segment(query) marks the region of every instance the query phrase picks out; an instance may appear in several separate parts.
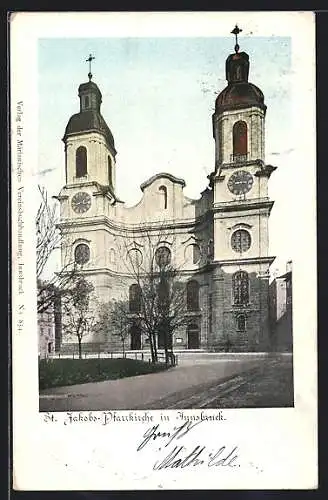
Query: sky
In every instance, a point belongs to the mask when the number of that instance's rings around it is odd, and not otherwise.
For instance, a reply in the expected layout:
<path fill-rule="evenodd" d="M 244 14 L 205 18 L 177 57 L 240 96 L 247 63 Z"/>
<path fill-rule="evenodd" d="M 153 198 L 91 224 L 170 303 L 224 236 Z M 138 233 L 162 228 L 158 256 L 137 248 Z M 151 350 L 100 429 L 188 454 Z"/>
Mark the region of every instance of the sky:
<path fill-rule="evenodd" d="M 79 111 L 78 85 L 87 81 L 88 65 L 86 59 L 91 52 L 95 57 L 92 66 L 93 79 L 102 92 L 102 113 L 114 136 L 117 151 L 116 190 L 118 197 L 131 207 L 141 199 L 140 184 L 157 172 L 168 172 L 186 180 L 185 195 L 197 199 L 208 184 L 207 175 L 214 169 L 214 142 L 212 134 L 212 115 L 217 94 L 226 86 L 225 73 L 225 60 L 233 50 L 235 39 L 230 37 L 129 38 L 65 38 L 38 39 L 38 106 L 39 128 L 38 181 L 48 189 L 49 195 L 57 195 L 64 184 L 64 145 L 61 140 L 70 116 Z M 260 87 L 264 94 L 267 107 L 266 124 L 266 162 L 278 167 L 269 181 L 269 193 L 275 204 L 270 217 L 270 255 L 277 256 L 272 268 L 284 273 L 286 261 L 293 258 L 292 251 L 293 236 L 291 207 L 293 194 L 290 188 L 298 168 L 292 158 L 295 147 L 291 115 L 292 77 L 290 38 L 273 36 L 265 38 L 247 36 L 239 40 L 240 48 L 251 56 L 249 81 Z"/>

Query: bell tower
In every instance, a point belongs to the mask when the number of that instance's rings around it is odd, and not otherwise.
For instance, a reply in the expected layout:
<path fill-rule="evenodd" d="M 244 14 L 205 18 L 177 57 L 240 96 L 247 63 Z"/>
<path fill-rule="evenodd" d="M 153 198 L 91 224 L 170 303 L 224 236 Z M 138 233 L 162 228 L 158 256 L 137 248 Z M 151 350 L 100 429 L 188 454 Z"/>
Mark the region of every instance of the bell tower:
<path fill-rule="evenodd" d="M 227 336 L 232 345 L 242 342 L 245 349 L 250 350 L 267 349 L 269 335 L 268 326 L 268 289 L 269 267 L 275 258 L 268 256 L 268 222 L 273 203 L 268 196 L 268 181 L 271 174 L 277 167 L 265 164 L 265 123 L 266 107 L 262 91 L 255 85 L 249 82 L 250 63 L 248 54 L 239 50 L 238 35 L 242 31 L 237 25 L 232 31 L 236 39 L 233 53 L 229 55 L 226 61 L 226 75 L 227 85 L 217 97 L 213 117 L 213 134 L 215 142 L 215 170 L 210 176 L 210 183 L 214 192 L 213 201 L 214 231 L 214 264 L 218 265 L 214 274 L 218 276 L 213 280 L 215 292 L 224 298 L 214 314 L 214 327 L 219 335 Z"/>
<path fill-rule="evenodd" d="M 81 84 L 78 89 L 78 94 L 80 102 L 80 111 L 72 116 L 67 124 L 63 140 L 65 149 L 66 184 L 69 185 L 79 184 L 87 182 L 95 182 L 102 186 L 106 186 L 113 196 L 115 192 L 115 173 L 116 168 L 115 161 L 116 153 L 113 136 L 100 111 L 102 99 L 102 95 L 97 85 L 92 81 L 91 62 L 94 58 L 91 54 L 87 60 L 89 64 L 88 82 Z"/>
<path fill-rule="evenodd" d="M 248 81 L 249 73 L 249 56 L 244 52 L 239 52 L 239 46 L 236 40 L 235 53 L 229 55 L 226 61 L 226 79 L 229 85 L 217 96 L 213 118 L 213 134 L 215 142 L 215 171 L 226 165 L 236 163 L 240 164 L 251 161 L 259 163 L 264 162 L 265 150 L 265 142 L 264 137 L 266 108 L 262 91 L 255 85 Z M 233 31 L 236 35 L 242 31 L 237 26 Z"/>
<path fill-rule="evenodd" d="M 115 211 L 115 205 L 117 201 L 115 181 L 116 160 L 116 150 L 112 133 L 101 113 L 102 94 L 96 83 L 92 82 L 91 63 L 94 58 L 91 54 L 87 60 L 89 66 L 88 81 L 79 85 L 78 92 L 80 104 L 79 112 L 71 116 L 66 127 L 63 140 L 65 147 L 65 170 L 66 182 L 57 198 L 60 203 L 60 221 L 59 226 L 64 236 L 61 251 L 62 268 L 65 269 L 74 263 L 79 265 L 92 276 L 101 268 L 108 266 L 108 254 L 105 250 L 104 242 L 108 236 L 104 221 L 112 218 Z"/>

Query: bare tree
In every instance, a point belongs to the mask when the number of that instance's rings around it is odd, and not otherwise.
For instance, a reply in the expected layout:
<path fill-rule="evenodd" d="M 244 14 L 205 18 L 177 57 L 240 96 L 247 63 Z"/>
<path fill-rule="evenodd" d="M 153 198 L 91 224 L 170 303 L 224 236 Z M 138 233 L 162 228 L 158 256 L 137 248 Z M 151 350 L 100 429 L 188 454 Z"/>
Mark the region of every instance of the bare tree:
<path fill-rule="evenodd" d="M 78 343 L 79 358 L 82 359 L 82 342 L 84 335 L 90 332 L 95 320 L 95 316 L 90 307 L 90 296 L 94 289 L 93 285 L 81 277 L 69 291 L 67 295 L 68 300 L 64 304 L 65 321 L 64 326 L 66 333 L 76 336 Z"/>
<path fill-rule="evenodd" d="M 157 296 L 157 312 L 159 320 L 159 334 L 163 340 L 165 355 L 165 361 L 168 363 L 173 352 L 173 335 L 179 328 L 187 323 L 186 308 L 186 301 L 185 284 L 179 281 L 179 272 L 171 267 L 168 269 L 161 269 L 159 275 L 159 280 Z"/>
<path fill-rule="evenodd" d="M 119 300 L 114 300 L 110 302 L 101 304 L 97 323 L 94 330 L 102 334 L 103 337 L 109 339 L 113 337 L 117 337 L 121 341 L 123 357 L 125 357 L 126 342 L 129 335 L 129 329 L 131 322 L 128 305 L 127 301 Z"/>
<path fill-rule="evenodd" d="M 117 238 L 117 248 L 119 249 L 120 257 L 126 268 L 126 279 L 133 283 L 130 288 L 129 307 L 130 318 L 137 321 L 149 342 L 152 359 L 153 363 L 158 361 L 158 348 L 163 348 L 165 352 L 166 363 L 173 355 L 173 344 L 172 340 L 173 334 L 180 326 L 186 322 L 186 300 L 185 287 L 180 278 L 179 270 L 171 257 L 171 251 L 167 242 L 172 240 L 172 232 L 166 229 L 165 223 L 153 228 L 140 226 L 141 237 L 138 235 L 138 245 L 131 241 L 131 235 L 127 233 Z M 174 246 L 174 241 L 171 241 L 170 246 Z M 142 252 L 138 248 L 142 246 Z"/>
<path fill-rule="evenodd" d="M 65 236 L 60 230 L 56 209 L 56 205 L 49 200 L 47 192 L 45 188 L 39 185 L 38 188 L 41 198 L 39 207 L 36 218 L 36 234 L 37 238 L 36 251 L 37 281 L 37 309 L 38 313 L 42 313 L 52 306 L 61 302 L 67 294 L 70 288 L 74 285 L 81 270 L 72 257 L 71 252 L 71 246 L 65 242 Z M 50 279 L 44 280 L 42 276 L 50 259 L 54 252 L 60 248 L 67 253 L 65 258 L 66 263 L 60 272 L 53 273 Z"/>
<path fill-rule="evenodd" d="M 61 237 L 57 227 L 57 223 L 56 208 L 55 204 L 50 205 L 48 198 L 47 190 L 39 185 L 38 188 L 41 196 L 41 200 L 37 214 L 36 219 L 37 247 L 37 277 L 40 278 L 50 256 L 56 248 L 59 248 Z"/>

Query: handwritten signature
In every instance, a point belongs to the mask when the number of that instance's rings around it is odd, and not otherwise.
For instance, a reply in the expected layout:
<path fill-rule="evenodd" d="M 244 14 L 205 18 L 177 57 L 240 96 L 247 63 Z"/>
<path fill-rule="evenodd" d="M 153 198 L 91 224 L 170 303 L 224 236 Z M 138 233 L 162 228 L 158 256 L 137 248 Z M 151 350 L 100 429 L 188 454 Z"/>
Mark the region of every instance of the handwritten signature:
<path fill-rule="evenodd" d="M 146 446 L 149 441 L 154 441 L 159 438 L 166 438 L 165 448 L 175 439 L 179 439 L 184 436 L 194 428 L 202 422 L 200 421 L 193 423 L 187 420 L 183 425 L 173 428 L 173 432 L 164 432 L 159 430 L 160 426 L 159 424 L 155 425 L 151 427 L 144 433 L 143 438 L 144 438 L 137 448 L 137 451 L 139 451 Z"/>
<path fill-rule="evenodd" d="M 162 447 L 167 448 L 172 442 L 174 446 L 162 459 L 156 461 L 153 465 L 153 470 L 158 470 L 170 468 L 185 468 L 191 466 L 207 465 L 209 467 L 241 467 L 238 462 L 239 452 L 237 445 L 229 449 L 224 445 L 213 451 L 202 445 L 196 445 L 191 451 L 183 445 L 177 445 L 172 441 L 180 439 L 187 434 L 203 421 L 194 422 L 186 421 L 183 425 L 176 427 L 171 431 L 162 431 L 159 424 L 153 426 L 147 429 L 143 436 L 143 438 L 137 448 L 138 453 L 151 442 L 158 440 L 161 446 L 156 452 L 161 451 Z"/>

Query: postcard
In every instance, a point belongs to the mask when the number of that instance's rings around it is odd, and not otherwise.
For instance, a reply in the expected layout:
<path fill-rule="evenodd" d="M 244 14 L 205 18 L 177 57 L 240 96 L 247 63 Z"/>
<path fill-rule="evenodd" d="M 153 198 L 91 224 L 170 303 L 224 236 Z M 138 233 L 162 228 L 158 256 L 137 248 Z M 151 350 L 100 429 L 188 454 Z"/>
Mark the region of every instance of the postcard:
<path fill-rule="evenodd" d="M 128 12 L 38 13 L 16 12 L 10 18 L 10 41 L 12 252 L 13 477 L 16 490 L 293 489 L 315 489 L 318 485 L 317 431 L 317 386 L 315 33 L 313 12 Z"/>

